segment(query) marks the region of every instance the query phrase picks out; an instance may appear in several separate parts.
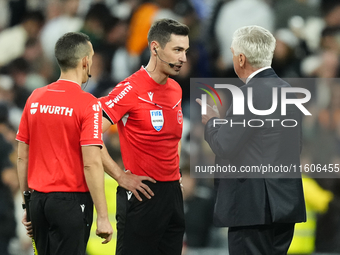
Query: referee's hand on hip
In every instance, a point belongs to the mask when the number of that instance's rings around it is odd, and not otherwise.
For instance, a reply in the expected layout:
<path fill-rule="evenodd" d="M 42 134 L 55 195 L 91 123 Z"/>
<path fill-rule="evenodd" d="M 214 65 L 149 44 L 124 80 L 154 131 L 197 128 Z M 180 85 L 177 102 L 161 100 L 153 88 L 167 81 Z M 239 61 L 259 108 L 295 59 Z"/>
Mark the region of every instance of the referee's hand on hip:
<path fill-rule="evenodd" d="M 138 191 L 142 193 L 146 198 L 151 199 L 151 197 L 155 195 L 154 194 L 150 188 L 144 183 L 141 181 L 149 181 L 153 183 L 156 183 L 156 181 L 150 177 L 146 176 L 140 176 L 133 174 L 132 174 L 130 170 L 126 170 L 117 180 L 118 184 L 125 189 L 132 192 L 139 201 L 143 201 L 138 192 Z"/>

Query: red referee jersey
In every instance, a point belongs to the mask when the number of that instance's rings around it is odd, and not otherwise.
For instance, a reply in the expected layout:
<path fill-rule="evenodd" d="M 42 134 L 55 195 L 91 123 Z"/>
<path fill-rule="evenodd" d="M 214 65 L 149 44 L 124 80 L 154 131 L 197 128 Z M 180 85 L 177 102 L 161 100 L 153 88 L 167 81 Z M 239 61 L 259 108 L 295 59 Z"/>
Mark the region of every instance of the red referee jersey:
<path fill-rule="evenodd" d="M 183 117 L 181 106 L 182 90 L 178 83 L 169 78 L 166 84 L 162 85 L 155 82 L 143 67 L 141 69 L 120 83 L 111 91 L 109 95 L 100 99 L 104 110 L 113 123 L 117 123 L 119 133 L 122 157 L 125 168 L 137 175 L 144 176 L 149 176 L 158 181 L 170 181 L 179 180 L 180 176 L 179 171 L 179 167 L 178 144 L 181 138 Z"/>
<path fill-rule="evenodd" d="M 102 110 L 100 104 L 97 99 L 87 92 L 83 92 L 78 84 L 72 81 L 64 80 L 58 80 L 58 81 L 42 88 L 36 89 L 27 100 L 17 134 L 16 139 L 29 145 L 28 178 L 28 184 L 31 189 L 43 192 L 87 192 L 88 188 L 85 180 L 82 157 L 81 146 L 96 145 L 102 146 Z"/>

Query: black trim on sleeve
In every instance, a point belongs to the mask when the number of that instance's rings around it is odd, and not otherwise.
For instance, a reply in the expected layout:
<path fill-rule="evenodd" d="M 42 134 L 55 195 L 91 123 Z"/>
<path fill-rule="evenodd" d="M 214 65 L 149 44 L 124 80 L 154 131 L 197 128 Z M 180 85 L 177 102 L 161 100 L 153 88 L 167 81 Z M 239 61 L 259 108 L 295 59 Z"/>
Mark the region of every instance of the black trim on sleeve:
<path fill-rule="evenodd" d="M 102 110 L 103 116 L 105 118 L 110 121 L 110 122 L 113 126 L 115 124 L 113 122 L 104 110 Z"/>

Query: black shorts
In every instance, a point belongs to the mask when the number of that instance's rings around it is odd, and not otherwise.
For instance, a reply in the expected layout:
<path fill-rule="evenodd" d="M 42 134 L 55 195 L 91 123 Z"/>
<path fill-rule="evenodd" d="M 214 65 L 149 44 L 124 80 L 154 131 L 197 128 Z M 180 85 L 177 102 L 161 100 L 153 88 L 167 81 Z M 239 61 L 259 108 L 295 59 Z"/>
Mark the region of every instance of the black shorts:
<path fill-rule="evenodd" d="M 33 230 L 33 234 L 38 252 L 38 254 L 49 255 L 84 255 L 86 250 L 87 241 L 88 241 L 93 218 L 93 203 L 89 192 L 82 193 L 72 192 L 61 192 L 43 193 L 35 191 L 32 194 L 30 204 L 31 219 Z"/>
<path fill-rule="evenodd" d="M 117 187 L 117 212 L 116 216 L 117 222 L 117 246 L 116 255 L 181 255 L 185 225 L 184 221 L 183 198 L 181 189 L 178 181 L 171 182 L 156 182 L 158 183 L 145 182 L 155 194 L 150 200 L 140 194 L 143 200 L 141 203 L 134 195 L 121 187 Z"/>

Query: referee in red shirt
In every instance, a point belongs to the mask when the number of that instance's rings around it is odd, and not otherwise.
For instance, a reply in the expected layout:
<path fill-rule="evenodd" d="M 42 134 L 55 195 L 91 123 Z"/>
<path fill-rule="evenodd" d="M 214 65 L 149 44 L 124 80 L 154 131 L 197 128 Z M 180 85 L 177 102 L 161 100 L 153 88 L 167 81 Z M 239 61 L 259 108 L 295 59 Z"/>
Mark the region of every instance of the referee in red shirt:
<path fill-rule="evenodd" d="M 81 90 L 81 84 L 88 80 L 94 52 L 88 36 L 81 33 L 67 33 L 58 40 L 55 47 L 55 55 L 61 70 L 61 74 L 59 80 L 42 88 L 36 89 L 27 100 L 21 120 L 16 139 L 19 141 L 18 148 L 18 172 L 21 191 L 32 191 L 30 206 L 31 223 L 26 221 L 26 216 L 24 212 L 23 221 L 29 235 L 34 237 L 38 254 L 61 255 L 77 255 L 85 254 L 88 239 L 93 218 L 93 202 L 98 212 L 97 223 L 97 235 L 105 239 L 103 243 L 111 241 L 113 230 L 108 219 L 104 188 L 104 172 L 100 155 L 103 143 L 101 138 L 102 126 L 102 116 L 101 105 L 95 97 Z"/>
<path fill-rule="evenodd" d="M 103 109 L 103 131 L 107 130 L 111 125 L 117 122 L 124 166 L 128 171 L 124 173 L 117 166 L 104 149 L 102 157 L 106 172 L 118 181 L 119 185 L 117 192 L 117 255 L 180 255 L 182 250 L 184 227 L 183 199 L 180 184 L 179 159 L 180 141 L 182 132 L 183 118 L 181 106 L 182 92 L 180 85 L 168 75 L 177 75 L 186 61 L 186 52 L 189 48 L 188 27 L 172 19 L 163 19 L 155 22 L 149 30 L 148 39 L 151 56 L 148 64 L 117 85 L 108 96 L 101 98 Z"/>

